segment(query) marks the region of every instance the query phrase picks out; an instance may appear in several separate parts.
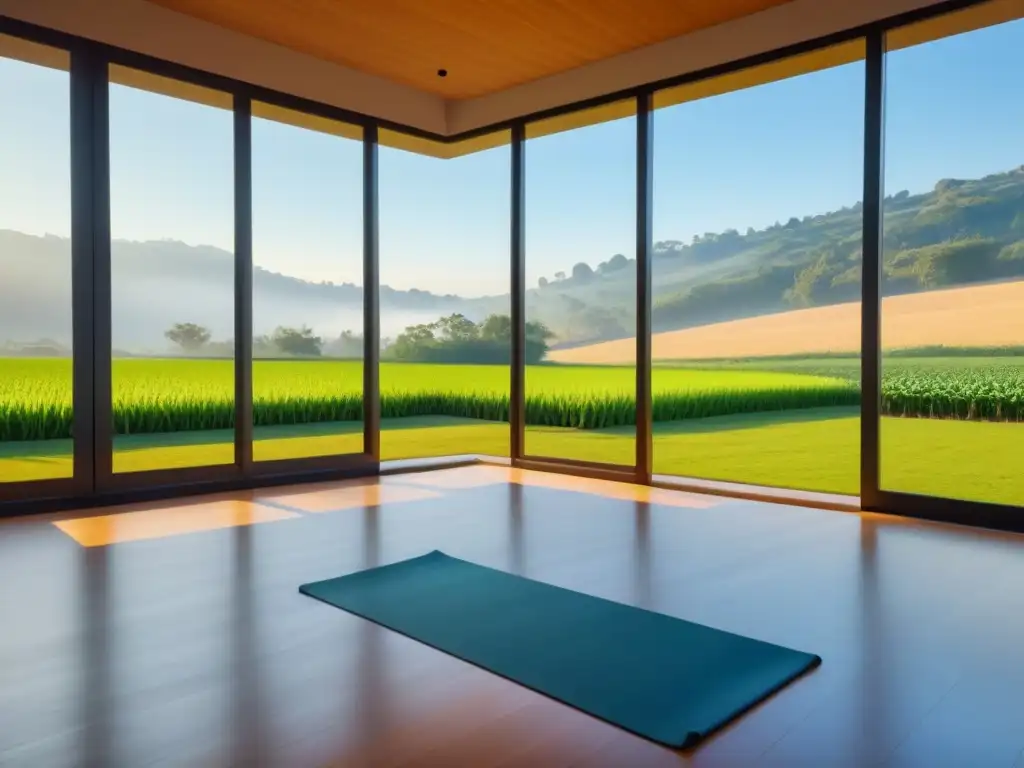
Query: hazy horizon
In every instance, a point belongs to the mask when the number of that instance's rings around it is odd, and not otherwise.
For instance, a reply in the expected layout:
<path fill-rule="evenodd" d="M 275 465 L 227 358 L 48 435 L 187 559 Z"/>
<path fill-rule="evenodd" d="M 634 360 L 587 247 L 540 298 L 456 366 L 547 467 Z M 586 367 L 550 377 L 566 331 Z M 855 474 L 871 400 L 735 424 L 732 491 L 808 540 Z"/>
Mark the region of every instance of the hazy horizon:
<path fill-rule="evenodd" d="M 863 61 L 668 108 L 655 112 L 655 240 L 691 240 L 694 235 L 750 227 L 761 229 L 788 218 L 834 211 L 859 199 L 862 187 Z M 1018 71 L 1024 49 L 1024 22 L 1016 21 L 888 54 L 886 188 L 924 193 L 940 178 L 977 178 L 1021 164 L 1017 127 L 1024 121 L 1024 102 L 1006 98 L 1006 86 L 990 73 Z M 508 293 L 508 146 L 452 160 L 438 160 L 384 147 L 380 148 L 381 280 L 392 287 L 471 297 Z M 233 243 L 232 113 L 114 84 L 110 89 L 112 232 L 116 238 L 137 241 L 170 239 L 232 251 Z M 253 125 L 254 262 L 262 268 L 312 281 L 361 282 L 361 144 L 355 141 L 254 118 Z M 632 255 L 634 222 L 630 190 L 608 189 L 601 179 L 632 179 L 633 118 L 526 142 L 528 285 L 584 261 L 592 265 L 617 253 Z M 0 97 L 9 110 L 0 124 L 0 227 L 33 234 L 67 236 L 70 230 L 68 73 L 0 58 Z M 543 214 L 568 202 L 587 224 L 568 226 Z M 940 84 L 948 98 L 931 97 Z"/>

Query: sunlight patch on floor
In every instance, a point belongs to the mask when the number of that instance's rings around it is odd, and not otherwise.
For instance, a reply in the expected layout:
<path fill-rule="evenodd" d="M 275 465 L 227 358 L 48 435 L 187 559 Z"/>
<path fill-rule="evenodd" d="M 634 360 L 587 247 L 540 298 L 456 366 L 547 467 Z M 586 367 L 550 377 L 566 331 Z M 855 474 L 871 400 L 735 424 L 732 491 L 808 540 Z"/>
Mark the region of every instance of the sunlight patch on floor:
<path fill-rule="evenodd" d="M 93 547 L 207 531 L 278 521 L 300 517 L 296 513 L 242 500 L 222 500 L 209 502 L 176 505 L 164 508 L 110 514 L 55 522 L 55 526 L 84 547 Z"/>

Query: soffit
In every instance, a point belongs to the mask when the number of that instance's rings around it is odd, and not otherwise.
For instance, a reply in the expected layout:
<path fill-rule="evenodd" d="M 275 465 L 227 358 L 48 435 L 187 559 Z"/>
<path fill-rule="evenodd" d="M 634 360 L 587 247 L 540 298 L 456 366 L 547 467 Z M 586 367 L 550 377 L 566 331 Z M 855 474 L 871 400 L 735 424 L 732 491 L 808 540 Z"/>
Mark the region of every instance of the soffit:
<path fill-rule="evenodd" d="M 309 55 L 412 86 L 447 99 L 465 99 L 491 94 L 623 53 L 785 4 L 787 0 L 287 0 L 150 0 L 157 5 Z M 441 67 L 449 72 L 443 79 L 436 74 Z"/>

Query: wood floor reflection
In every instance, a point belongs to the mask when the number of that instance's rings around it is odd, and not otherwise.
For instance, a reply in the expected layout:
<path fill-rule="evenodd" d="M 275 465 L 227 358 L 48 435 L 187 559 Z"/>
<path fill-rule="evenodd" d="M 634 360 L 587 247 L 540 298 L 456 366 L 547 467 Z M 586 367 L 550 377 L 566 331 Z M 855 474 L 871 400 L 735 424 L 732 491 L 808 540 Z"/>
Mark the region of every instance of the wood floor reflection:
<path fill-rule="evenodd" d="M 296 487 L 69 515 L 0 521 L 0 765 L 33 768 L 72 766 L 931 766 L 1024 768 L 1024 538 L 888 518 L 739 501 L 576 478 L 481 466 L 319 486 Z M 299 595 L 298 584 L 425 553 L 433 549 L 540 580 L 820 654 L 823 665 L 688 753 L 661 748 L 401 636 Z"/>

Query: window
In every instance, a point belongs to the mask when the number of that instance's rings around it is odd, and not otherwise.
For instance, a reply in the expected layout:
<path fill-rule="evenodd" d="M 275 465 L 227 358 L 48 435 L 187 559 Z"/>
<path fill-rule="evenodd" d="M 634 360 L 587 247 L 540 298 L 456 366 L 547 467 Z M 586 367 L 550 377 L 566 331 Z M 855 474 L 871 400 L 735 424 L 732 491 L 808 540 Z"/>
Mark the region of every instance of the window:
<path fill-rule="evenodd" d="M 230 95 L 115 66 L 110 70 L 110 183 L 111 207 L 112 396 L 115 473 L 234 463 L 234 246 L 233 115 Z"/>
<path fill-rule="evenodd" d="M 72 323 L 69 58 L 68 53 L 0 35 L 0 274 L 0 483 L 71 477 L 73 473 L 72 418 Z"/>
<path fill-rule="evenodd" d="M 362 451 L 363 345 L 363 243 L 362 132 L 359 128 L 255 102 L 252 128 L 253 250 L 253 375 L 254 461 L 302 458 Z"/>
<path fill-rule="evenodd" d="M 714 480 L 848 494 L 859 493 L 860 318 L 864 99 L 864 43 L 860 41 L 656 93 L 654 121 L 654 224 L 652 321 L 654 472 Z"/>
<path fill-rule="evenodd" d="M 628 101 L 527 125 L 525 151 L 526 367 L 525 376 L 525 453 L 533 456 L 631 466 L 635 465 L 636 191 L 636 131 L 635 102 Z"/>
<path fill-rule="evenodd" d="M 885 178 L 882 326 L 881 486 L 886 490 L 966 500 L 1024 505 L 1021 459 L 1024 454 L 1024 239 L 1024 148 L 1020 140 L 1024 116 L 1024 85 L 1014 74 L 1024 66 L 1024 21 L 1012 19 L 1014 4 L 990 3 L 891 32 L 886 41 Z"/>
<path fill-rule="evenodd" d="M 382 424 L 381 449 L 382 460 L 472 454 L 508 456 L 511 340 L 510 303 L 510 152 L 507 132 L 460 144 L 435 144 L 384 130 L 379 151 L 381 368 L 380 379 Z"/>

